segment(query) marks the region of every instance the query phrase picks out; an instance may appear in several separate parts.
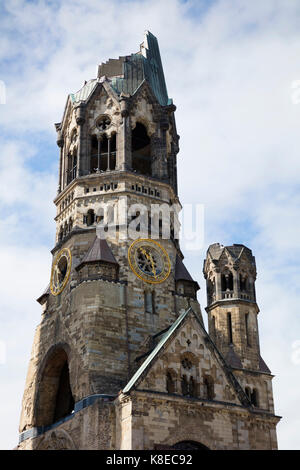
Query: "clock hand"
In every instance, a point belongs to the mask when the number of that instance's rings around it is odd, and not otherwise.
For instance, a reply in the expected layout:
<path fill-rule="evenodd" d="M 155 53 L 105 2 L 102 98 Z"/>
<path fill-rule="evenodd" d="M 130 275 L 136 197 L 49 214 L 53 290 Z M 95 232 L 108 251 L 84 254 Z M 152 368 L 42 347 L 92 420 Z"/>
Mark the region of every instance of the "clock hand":
<path fill-rule="evenodd" d="M 150 252 L 149 254 L 145 249 L 141 248 L 141 252 L 144 254 L 148 261 L 150 261 L 151 265 L 152 272 L 155 278 L 157 277 L 156 275 L 156 271 L 153 258 Z"/>
<path fill-rule="evenodd" d="M 156 271 L 153 258 L 151 254 L 151 252 L 149 255 L 151 263 L 152 271 L 155 278 L 155 280 L 157 276 L 156 275 Z"/>

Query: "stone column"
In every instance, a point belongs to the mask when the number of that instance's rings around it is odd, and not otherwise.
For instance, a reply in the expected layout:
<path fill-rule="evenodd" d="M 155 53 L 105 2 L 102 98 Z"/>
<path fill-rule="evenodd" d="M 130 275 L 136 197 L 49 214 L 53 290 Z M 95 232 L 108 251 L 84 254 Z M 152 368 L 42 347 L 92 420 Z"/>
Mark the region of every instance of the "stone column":
<path fill-rule="evenodd" d="M 121 115 L 123 119 L 122 124 L 117 135 L 117 142 L 116 165 L 116 170 L 123 171 L 128 169 L 129 171 L 132 167 L 131 150 L 131 132 L 130 119 L 128 107 L 128 99 L 121 92 L 120 99 Z"/>
<path fill-rule="evenodd" d="M 239 298 L 239 273 L 234 267 L 233 272 L 233 297 L 235 298 Z"/>
<path fill-rule="evenodd" d="M 81 176 L 82 172 L 82 162 L 83 158 L 82 145 L 82 128 L 85 121 L 85 110 L 83 106 L 84 105 L 79 105 L 76 109 L 76 122 L 78 126 L 78 144 L 77 165 L 77 177 Z"/>
<path fill-rule="evenodd" d="M 98 150 L 97 167 L 97 172 L 100 172 L 101 162 L 101 138 L 99 135 L 98 140 Z"/>
<path fill-rule="evenodd" d="M 108 141 L 108 148 L 107 163 L 107 170 L 110 171 L 110 143 L 111 139 L 109 136 Z"/>
<path fill-rule="evenodd" d="M 162 179 L 168 179 L 167 157 L 166 133 L 169 127 L 169 123 L 167 120 L 163 120 L 160 124 L 161 133 L 160 152 L 160 175 Z"/>
<path fill-rule="evenodd" d="M 61 188 L 63 191 L 66 185 L 67 168 L 66 159 L 66 146 L 64 145 L 62 149 L 62 186 Z"/>
<path fill-rule="evenodd" d="M 166 130 L 168 129 L 169 125 L 167 121 L 163 121 L 159 123 L 157 131 L 151 137 L 151 145 L 152 167 L 152 176 L 164 180 L 168 178 L 167 160 L 166 137 Z"/>
<path fill-rule="evenodd" d="M 63 157 L 63 150 L 64 140 L 62 136 L 61 132 L 59 129 L 57 136 L 57 145 L 59 146 L 60 150 L 60 154 L 59 171 L 58 190 L 58 194 L 60 193 L 63 185 L 62 179 L 62 175 Z"/>
<path fill-rule="evenodd" d="M 216 297 L 216 301 L 222 299 L 221 284 L 221 274 L 219 270 L 217 271 L 216 272 L 216 277 L 215 275 L 216 281 L 215 280 Z"/>

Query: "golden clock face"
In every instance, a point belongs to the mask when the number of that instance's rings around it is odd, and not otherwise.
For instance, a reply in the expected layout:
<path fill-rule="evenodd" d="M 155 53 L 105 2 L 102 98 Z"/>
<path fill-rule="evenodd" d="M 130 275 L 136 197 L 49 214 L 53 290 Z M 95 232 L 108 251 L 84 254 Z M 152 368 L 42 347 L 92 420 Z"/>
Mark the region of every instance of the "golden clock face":
<path fill-rule="evenodd" d="M 149 239 L 138 239 L 131 244 L 128 251 L 128 258 L 130 267 L 137 277 L 149 283 L 160 283 L 166 280 L 170 274 L 171 266 L 169 257 L 165 249 L 156 241 Z"/>
<path fill-rule="evenodd" d="M 71 267 L 71 253 L 69 249 L 63 248 L 57 255 L 53 263 L 51 274 L 50 286 L 51 292 L 55 296 L 61 293 L 65 287 L 68 281 L 70 275 Z"/>

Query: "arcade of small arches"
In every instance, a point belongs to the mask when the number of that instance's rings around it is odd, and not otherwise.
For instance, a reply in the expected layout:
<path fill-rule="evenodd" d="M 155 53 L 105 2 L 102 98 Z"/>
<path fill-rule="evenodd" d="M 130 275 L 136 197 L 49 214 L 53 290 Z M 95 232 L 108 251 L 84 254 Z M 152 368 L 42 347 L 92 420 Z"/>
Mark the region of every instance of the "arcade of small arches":
<path fill-rule="evenodd" d="M 217 300 L 233 298 L 238 294 L 239 297 L 246 300 L 255 300 L 255 296 L 254 283 L 253 279 L 248 273 L 244 272 L 231 271 L 230 269 L 225 269 L 221 274 L 217 274 L 208 279 L 207 280 L 207 285 L 208 305 L 214 302 Z"/>
<path fill-rule="evenodd" d="M 73 220 L 71 216 L 64 224 L 60 227 L 58 235 L 58 242 L 62 241 L 72 230 L 73 228 Z"/>
<path fill-rule="evenodd" d="M 104 220 L 104 211 L 102 215 L 97 215 L 93 209 L 88 209 L 84 215 L 82 221 L 84 225 L 91 226 L 105 220 L 105 223 L 110 224 L 116 224 L 116 230 L 118 230 L 118 218 L 115 213 L 113 205 L 108 208 L 106 215 Z M 150 215 L 148 215 L 146 225 L 145 227 L 142 222 L 140 224 L 138 221 L 135 228 L 137 232 L 141 232 L 146 229 L 148 230 L 148 234 L 152 233 L 156 231 L 156 226 L 157 224 L 157 233 L 160 238 L 163 234 L 163 220 L 161 216 L 158 217 L 155 226 L 154 218 Z M 128 217 L 127 223 L 128 225 L 142 215 L 140 211 L 136 211 L 135 213 Z M 174 220 L 170 219 L 170 238 L 174 239 L 175 230 L 174 229 Z"/>
<path fill-rule="evenodd" d="M 213 400 L 215 396 L 214 387 L 214 381 L 211 375 L 205 374 L 201 380 L 199 374 L 197 358 L 190 353 L 187 355 L 183 355 L 181 359 L 180 370 L 176 371 L 170 368 L 167 369 L 165 378 L 166 390 L 169 394 L 179 394 L 186 397 L 197 398 L 209 400 Z"/>
<path fill-rule="evenodd" d="M 74 199 L 74 190 L 72 193 L 68 194 L 68 196 L 64 198 L 59 207 L 59 212 L 63 211 Z"/>

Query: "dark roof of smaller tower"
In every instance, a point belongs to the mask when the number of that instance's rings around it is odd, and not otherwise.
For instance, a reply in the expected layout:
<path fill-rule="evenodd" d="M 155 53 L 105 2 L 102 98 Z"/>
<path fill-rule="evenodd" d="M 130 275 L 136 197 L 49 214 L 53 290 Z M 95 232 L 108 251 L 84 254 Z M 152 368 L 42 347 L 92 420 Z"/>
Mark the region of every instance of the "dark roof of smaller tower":
<path fill-rule="evenodd" d="M 103 239 L 96 237 L 92 245 L 85 255 L 84 257 L 76 268 L 77 269 L 82 265 L 87 263 L 104 262 L 114 264 L 118 264 L 108 244 L 107 243 L 106 239 Z"/>
<path fill-rule="evenodd" d="M 230 345 L 229 350 L 225 358 L 226 362 L 230 367 L 235 368 L 241 369 L 242 368 L 242 364 L 240 359 L 239 357 L 234 350 L 233 345 Z"/>
<path fill-rule="evenodd" d="M 199 289 L 199 286 L 197 282 L 193 280 L 193 279 L 188 271 L 179 255 L 176 255 L 175 272 L 175 281 L 182 280 L 192 282 L 197 285 L 197 289 Z"/>
<path fill-rule="evenodd" d="M 231 256 L 234 260 L 238 260 L 241 257 L 242 253 L 246 255 L 250 262 L 255 265 L 255 258 L 252 254 L 252 251 L 244 245 L 242 244 L 235 244 L 227 246 L 222 245 L 218 243 L 213 243 L 215 244 L 210 245 L 207 251 L 207 254 L 210 254 L 211 258 L 215 261 L 218 261 L 221 257 L 221 256 L 225 249 Z"/>

